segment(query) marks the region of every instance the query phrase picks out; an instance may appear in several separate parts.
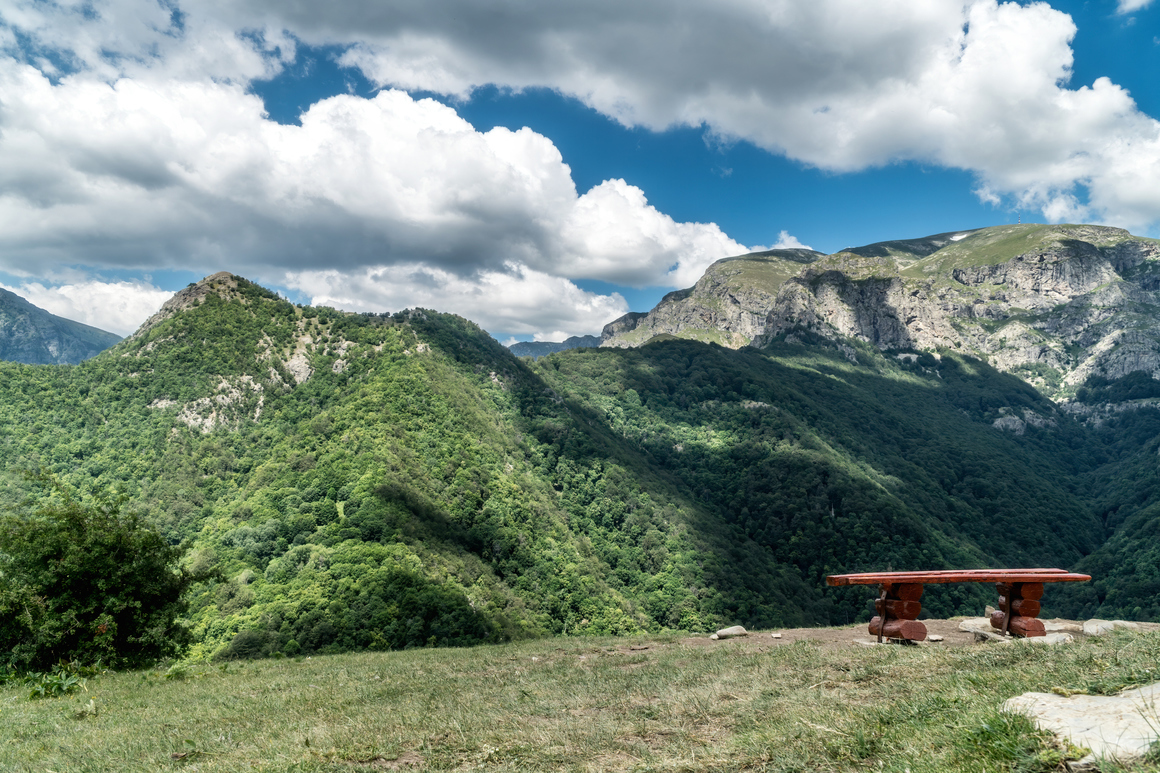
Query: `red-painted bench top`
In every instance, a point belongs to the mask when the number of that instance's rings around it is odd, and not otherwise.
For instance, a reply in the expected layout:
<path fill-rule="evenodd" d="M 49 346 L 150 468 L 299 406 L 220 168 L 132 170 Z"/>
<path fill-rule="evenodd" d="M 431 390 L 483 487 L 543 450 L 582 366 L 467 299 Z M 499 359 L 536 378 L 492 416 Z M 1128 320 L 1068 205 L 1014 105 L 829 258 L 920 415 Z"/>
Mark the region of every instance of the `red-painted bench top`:
<path fill-rule="evenodd" d="M 829 586 L 880 585 L 881 593 L 874 607 L 879 614 L 870 621 L 869 631 L 877 635 L 880 643 L 884 637 L 907 641 L 923 641 L 926 637 L 926 627 L 917 620 L 920 612 L 923 585 L 965 582 L 994 582 L 999 593 L 999 610 L 991 615 L 991 624 L 1006 634 L 1035 637 L 1045 635 L 1044 625 L 1037 619 L 1045 583 L 1090 581 L 1090 575 L 1071 573 L 1061 569 L 1035 568 L 1031 569 L 989 569 L 894 572 L 876 572 L 827 576 L 826 581 Z"/>
<path fill-rule="evenodd" d="M 994 582 L 998 583 L 1033 582 L 1067 582 L 1090 581 L 1091 575 L 1071 573 L 1061 569 L 977 569 L 968 570 L 905 571 L 899 572 L 877 572 L 828 576 L 825 581 L 831 586 L 866 585 L 888 585 L 909 583 L 926 584 L 940 584 L 960 582 Z"/>

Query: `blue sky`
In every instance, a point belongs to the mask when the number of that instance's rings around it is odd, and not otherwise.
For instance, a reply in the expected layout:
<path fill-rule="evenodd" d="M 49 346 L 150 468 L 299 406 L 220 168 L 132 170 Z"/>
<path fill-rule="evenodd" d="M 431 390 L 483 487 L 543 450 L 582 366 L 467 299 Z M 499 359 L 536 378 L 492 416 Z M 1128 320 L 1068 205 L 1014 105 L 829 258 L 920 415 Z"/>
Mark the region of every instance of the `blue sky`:
<path fill-rule="evenodd" d="M 420 306 L 461 313 L 504 341 L 592 333 L 626 310 L 646 311 L 668 290 L 691 285 L 712 260 L 754 248 L 803 244 L 826 253 L 865 243 L 1013 222 L 1103 222 L 1160 237 L 1160 9 L 1149 0 L 1033 3 L 818 0 L 683 4 L 590 0 L 528 12 L 515 2 L 340 2 L 312 7 L 266 2 L 99 0 L 83 7 L 7 0 L 0 3 L 0 99 L 8 108 L 0 123 L 0 284 L 59 314 L 127 334 L 176 289 L 217 270 L 232 270 L 303 301 L 374 312 Z"/>

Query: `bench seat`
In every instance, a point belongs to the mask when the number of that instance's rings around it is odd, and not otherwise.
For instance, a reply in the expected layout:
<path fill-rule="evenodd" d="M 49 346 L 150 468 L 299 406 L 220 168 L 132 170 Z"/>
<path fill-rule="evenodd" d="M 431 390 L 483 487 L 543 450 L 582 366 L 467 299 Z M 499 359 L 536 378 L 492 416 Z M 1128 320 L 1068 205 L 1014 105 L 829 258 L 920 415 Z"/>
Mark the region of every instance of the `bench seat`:
<path fill-rule="evenodd" d="M 991 569 L 877 572 L 835 575 L 827 576 L 826 581 L 829 586 L 880 585 L 880 598 L 874 603 L 878 614 L 869 622 L 870 633 L 877 634 L 880 643 L 884 637 L 904 641 L 920 641 L 926 639 L 926 627 L 916 619 L 921 611 L 920 600 L 924 584 L 941 584 L 963 582 L 994 582 L 999 593 L 999 609 L 992 615 L 991 624 L 1006 634 L 1031 637 L 1045 635 L 1044 625 L 1037 619 L 1045 583 L 1090 581 L 1091 576 L 1053 568 L 1033 568 L 1029 569 Z"/>

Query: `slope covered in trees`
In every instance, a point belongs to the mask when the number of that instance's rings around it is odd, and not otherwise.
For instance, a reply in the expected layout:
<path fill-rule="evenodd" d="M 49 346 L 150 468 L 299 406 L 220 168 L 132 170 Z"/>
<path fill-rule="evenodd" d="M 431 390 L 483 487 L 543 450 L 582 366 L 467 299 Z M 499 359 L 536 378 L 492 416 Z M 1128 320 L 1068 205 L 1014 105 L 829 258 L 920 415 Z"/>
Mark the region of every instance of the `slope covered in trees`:
<path fill-rule="evenodd" d="M 966 357 L 914 355 L 900 359 L 818 341 L 737 352 L 688 341 L 659 341 L 635 350 L 577 349 L 520 361 L 469 321 L 424 310 L 377 317 L 295 306 L 244 280 L 219 274 L 179 295 L 138 334 L 90 361 L 71 367 L 0 364 L 0 454 L 6 461 L 0 497 L 9 509 L 32 495 L 19 472 L 44 467 L 76 490 L 118 492 L 173 544 L 183 544 L 193 583 L 187 595 L 194 654 L 250 655 L 469 643 L 559 633 L 843 623 L 868 616 L 865 592 L 825 589 L 820 578 L 833 571 L 1036 564 L 1071 566 L 1100 550 L 1108 526 L 1088 500 L 1092 472 L 1107 462 L 1124 463 L 1112 440 L 1071 420 L 1024 383 Z M 923 605 L 934 614 L 973 610 L 992 601 L 990 590 L 962 586 L 932 591 Z M 1020 436 L 994 425 L 1016 415 L 1026 428 Z"/>

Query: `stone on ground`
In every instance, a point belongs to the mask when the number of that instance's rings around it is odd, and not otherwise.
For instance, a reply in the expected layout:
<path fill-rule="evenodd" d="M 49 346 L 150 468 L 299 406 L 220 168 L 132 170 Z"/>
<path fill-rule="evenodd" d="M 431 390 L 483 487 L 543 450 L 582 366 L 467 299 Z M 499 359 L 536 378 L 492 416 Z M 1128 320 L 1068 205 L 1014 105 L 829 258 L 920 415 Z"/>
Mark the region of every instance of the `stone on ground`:
<path fill-rule="evenodd" d="M 1018 639 L 1016 641 L 1026 643 L 1048 645 L 1067 644 L 1074 641 L 1074 636 L 1068 633 L 1062 632 L 1054 632 L 1038 637 L 1030 637 Z"/>
<path fill-rule="evenodd" d="M 1160 733 L 1160 682 L 1111 696 L 1075 695 L 1068 697 L 1045 693 L 1027 693 L 1007 700 L 1002 706 L 1002 711 L 1028 714 L 1038 727 L 1068 738 L 1075 745 L 1090 748 L 1095 758 L 1113 758 L 1124 764 L 1146 754 Z"/>
<path fill-rule="evenodd" d="M 748 631 L 742 626 L 738 625 L 718 630 L 714 636 L 718 639 L 722 639 L 741 636 L 748 636 Z"/>
<path fill-rule="evenodd" d="M 1097 619 L 1091 619 L 1083 623 L 1082 631 L 1085 635 L 1094 636 L 1099 636 L 1119 628 L 1123 628 L 1131 630 L 1138 630 L 1139 626 L 1135 623 L 1127 621 L 1117 620 L 1112 621 Z"/>
<path fill-rule="evenodd" d="M 1083 633 L 1083 628 L 1082 624 L 1074 622 L 1056 619 L 1054 620 L 1042 620 L 1045 630 L 1049 633 L 1058 632 L 1079 633 Z"/>

